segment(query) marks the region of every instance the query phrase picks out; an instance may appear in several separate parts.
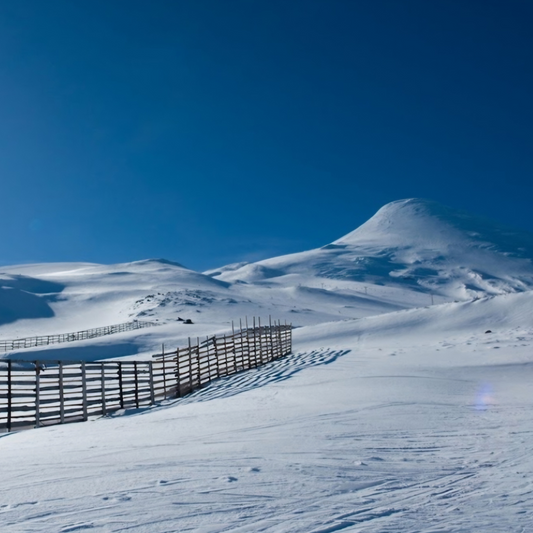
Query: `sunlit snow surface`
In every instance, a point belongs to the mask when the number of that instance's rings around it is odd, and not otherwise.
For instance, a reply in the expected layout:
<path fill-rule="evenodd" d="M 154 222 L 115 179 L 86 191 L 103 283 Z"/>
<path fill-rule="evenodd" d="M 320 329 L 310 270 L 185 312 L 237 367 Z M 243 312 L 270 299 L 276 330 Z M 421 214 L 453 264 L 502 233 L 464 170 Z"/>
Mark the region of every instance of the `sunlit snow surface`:
<path fill-rule="evenodd" d="M 140 311 L 163 326 L 49 350 L 48 355 L 72 354 L 88 359 L 122 356 L 147 357 L 161 344 L 183 343 L 186 337 L 229 330 L 231 317 L 271 315 L 296 322 L 294 354 L 266 366 L 217 381 L 192 395 L 148 409 L 127 412 L 89 422 L 0 435 L 0 531 L 62 533 L 78 531 L 151 533 L 280 532 L 322 533 L 344 531 L 376 533 L 421 532 L 530 532 L 533 524 L 533 293 L 527 290 L 531 274 L 526 243 L 514 257 L 508 249 L 487 246 L 485 275 L 493 276 L 488 291 L 479 280 L 473 290 L 480 299 L 454 297 L 452 287 L 459 287 L 479 259 L 476 246 L 464 240 L 474 251 L 462 261 L 457 247 L 463 237 L 451 233 L 435 247 L 440 249 L 453 238 L 456 246 L 449 254 L 449 268 L 431 306 L 427 286 L 397 283 L 388 273 L 380 277 L 382 284 L 320 277 L 314 269 L 316 254 L 307 251 L 309 262 L 282 258 L 245 270 L 256 280 L 233 278 L 246 264 L 203 275 L 163 261 L 145 261 L 121 265 L 32 265 L 4 270 L 5 290 L 23 291 L 43 300 L 54 315 L 38 304 L 30 309 L 34 316 L 9 292 L 10 315 L 0 328 L 3 337 L 71 331 L 134 319 Z M 403 227 L 402 236 L 414 231 L 417 214 L 395 216 L 388 210 L 364 234 L 375 239 L 382 222 Z M 419 257 L 429 246 L 423 231 L 412 243 L 410 257 Z M 432 221 L 455 218 L 431 205 Z M 361 233 L 345 237 L 345 244 L 361 246 Z M 175 319 L 181 315 L 195 319 L 190 328 Z"/>
<path fill-rule="evenodd" d="M 340 530 L 373 532 L 418 531 L 528 531 L 533 521 L 533 458 L 532 383 L 533 294 L 492 298 L 468 304 L 453 304 L 295 330 L 295 354 L 258 369 L 221 380 L 188 397 L 158 407 L 84 423 L 22 432 L 0 438 L 2 531 L 18 532 L 115 531 L 153 532 L 184 531 L 211 532 L 320 532 Z M 492 321 L 494 334 L 485 334 L 486 324 Z"/>

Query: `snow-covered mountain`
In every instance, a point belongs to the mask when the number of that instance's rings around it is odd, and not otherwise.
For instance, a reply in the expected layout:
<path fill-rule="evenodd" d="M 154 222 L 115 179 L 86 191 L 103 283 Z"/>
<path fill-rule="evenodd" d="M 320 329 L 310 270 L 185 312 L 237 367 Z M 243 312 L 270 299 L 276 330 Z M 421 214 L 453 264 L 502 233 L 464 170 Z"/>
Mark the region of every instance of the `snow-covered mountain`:
<path fill-rule="evenodd" d="M 533 234 L 506 228 L 486 219 L 440 205 L 429 200 L 407 199 L 387 204 L 362 226 L 330 244 L 318 249 L 265 260 L 254 263 L 233 265 L 205 273 L 218 279 L 230 282 L 242 281 L 249 283 L 266 282 L 282 284 L 326 285 L 330 288 L 333 282 L 353 283 L 352 287 L 371 284 L 407 289 L 429 293 L 449 299 L 463 299 L 528 290 L 533 287 Z"/>

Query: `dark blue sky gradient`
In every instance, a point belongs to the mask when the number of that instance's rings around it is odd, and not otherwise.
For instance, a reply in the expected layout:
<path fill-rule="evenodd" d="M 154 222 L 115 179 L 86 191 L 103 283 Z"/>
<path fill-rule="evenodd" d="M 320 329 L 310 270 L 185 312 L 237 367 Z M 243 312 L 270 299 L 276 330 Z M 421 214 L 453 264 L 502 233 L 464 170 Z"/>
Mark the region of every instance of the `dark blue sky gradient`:
<path fill-rule="evenodd" d="M 353 230 L 387 202 L 408 197 L 424 197 L 490 217 L 508 225 L 533 231 L 533 3 L 528 1 L 460 0 L 158 0 L 28 0 L 0 4 L 0 186 L 2 211 L 0 263 L 33 261 L 90 261 L 108 263 L 155 257 L 172 259 L 199 270 L 241 260 L 252 260 L 321 246 Z"/>

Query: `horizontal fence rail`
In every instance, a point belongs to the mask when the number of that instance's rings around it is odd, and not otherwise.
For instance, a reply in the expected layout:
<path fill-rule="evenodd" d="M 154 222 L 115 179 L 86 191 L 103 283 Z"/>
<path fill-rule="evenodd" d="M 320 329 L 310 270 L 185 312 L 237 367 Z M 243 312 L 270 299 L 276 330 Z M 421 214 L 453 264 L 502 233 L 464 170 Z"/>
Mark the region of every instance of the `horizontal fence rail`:
<path fill-rule="evenodd" d="M 84 421 L 93 416 L 102 416 L 121 409 L 138 408 L 153 405 L 156 401 L 183 396 L 218 378 L 257 367 L 292 352 L 292 326 L 280 322 L 263 326 L 254 319 L 252 327 L 232 328 L 232 334 L 207 337 L 203 340 L 190 338 L 187 346 L 173 351 L 154 355 L 150 361 L 63 362 L 59 361 L 36 361 L 32 362 L 9 360 L 0 361 L 0 431 L 9 431 L 71 422 Z"/>
<path fill-rule="evenodd" d="M 0 340 L 0 350 L 9 351 L 46 345 L 90 339 L 112 334 L 149 327 L 158 326 L 158 322 L 136 321 L 90 329 L 71 333 L 43 336 L 30 337 L 12 340 Z"/>

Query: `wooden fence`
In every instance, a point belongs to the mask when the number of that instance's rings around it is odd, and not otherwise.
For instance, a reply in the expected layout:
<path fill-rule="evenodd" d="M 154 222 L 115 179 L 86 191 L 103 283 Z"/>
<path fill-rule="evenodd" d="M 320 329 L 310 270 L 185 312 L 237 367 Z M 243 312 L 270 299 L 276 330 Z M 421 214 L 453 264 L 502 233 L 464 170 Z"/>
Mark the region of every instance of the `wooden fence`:
<path fill-rule="evenodd" d="M 181 397 L 220 377 L 226 376 L 261 365 L 290 353 L 292 348 L 292 325 L 277 323 L 264 326 L 256 323 L 251 327 L 240 328 L 227 335 L 207 337 L 202 342 L 198 337 L 194 342 L 189 338 L 188 346 L 154 356 L 148 361 L 61 362 L 57 361 L 37 361 L 31 362 L 8 360 L 0 361 L 0 431 L 7 431 L 87 420 L 90 416 L 101 416 L 117 410 L 147 406 L 163 399 Z"/>
<path fill-rule="evenodd" d="M 60 343 L 90 339 L 107 335 L 160 325 L 158 323 L 134 320 L 136 321 L 90 329 L 71 333 L 30 337 L 12 340 L 6 340 L 0 341 L 0 350 L 8 351 Z"/>

